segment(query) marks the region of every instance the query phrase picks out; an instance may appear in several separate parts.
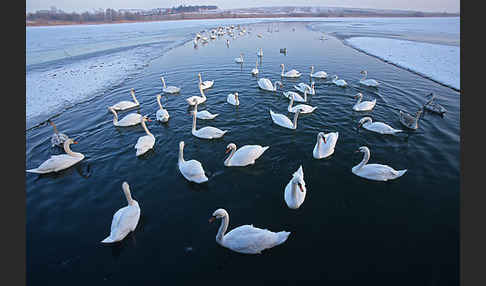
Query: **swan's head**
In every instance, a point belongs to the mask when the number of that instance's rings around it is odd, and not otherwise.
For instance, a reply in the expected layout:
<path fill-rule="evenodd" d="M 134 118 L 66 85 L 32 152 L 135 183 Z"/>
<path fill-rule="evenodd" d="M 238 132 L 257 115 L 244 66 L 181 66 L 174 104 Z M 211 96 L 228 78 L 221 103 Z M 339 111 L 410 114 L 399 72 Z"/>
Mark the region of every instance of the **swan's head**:
<path fill-rule="evenodd" d="M 363 96 L 363 94 L 361 93 L 357 93 L 359 94 L 355 95 L 355 98 L 362 98 Z"/>
<path fill-rule="evenodd" d="M 294 174 L 292 179 L 292 183 L 297 185 L 302 193 L 303 191 L 304 193 L 304 189 L 305 183 L 302 177 L 298 174 Z"/>
<path fill-rule="evenodd" d="M 338 76 L 337 75 L 333 75 L 332 79 L 335 80 L 339 79 L 338 78 Z"/>
<path fill-rule="evenodd" d="M 159 99 L 160 101 L 161 97 L 161 94 L 157 94 L 156 96 L 158 100 Z"/>
<path fill-rule="evenodd" d="M 232 150 L 236 150 L 237 147 L 236 146 L 234 143 L 229 143 L 231 144 L 228 144 L 226 148 L 226 152 L 224 153 L 227 153 L 231 151 Z"/>
<path fill-rule="evenodd" d="M 283 87 L 283 84 L 279 81 L 277 81 L 274 83 L 279 85 L 279 87 Z"/>
<path fill-rule="evenodd" d="M 317 140 L 322 139 L 324 143 L 325 145 L 326 143 L 325 133 L 323 132 L 319 132 L 317 135 Z"/>
<path fill-rule="evenodd" d="M 369 121 L 370 123 L 372 122 L 372 118 L 370 117 L 364 117 L 359 121 L 358 128 L 360 128 L 365 122 Z"/>
<path fill-rule="evenodd" d="M 314 88 L 315 88 L 315 82 L 314 81 L 311 83 L 311 87 Z"/>
<path fill-rule="evenodd" d="M 213 212 L 213 213 L 210 219 L 209 220 L 210 223 L 214 221 L 215 219 L 219 219 L 228 216 L 228 215 L 227 211 L 221 208 Z"/>
<path fill-rule="evenodd" d="M 362 146 L 358 148 L 359 149 L 354 152 L 370 153 L 368 152 L 370 152 L 368 147 L 364 146 Z"/>
<path fill-rule="evenodd" d="M 132 94 L 135 92 L 134 88 L 131 88 L 130 91 Z"/>
<path fill-rule="evenodd" d="M 181 151 L 184 147 L 184 143 L 185 145 L 184 141 L 180 141 L 179 145 L 179 149 L 181 149 Z"/>
<path fill-rule="evenodd" d="M 117 112 L 113 109 L 114 108 L 110 106 L 109 108 L 108 106 L 108 110 L 112 112 L 112 113 L 116 113 Z"/>
<path fill-rule="evenodd" d="M 367 73 L 367 71 L 365 70 L 361 71 L 360 74 L 362 74 L 366 75 Z"/>
<path fill-rule="evenodd" d="M 198 73 L 198 77 L 201 78 L 201 73 Z"/>
<path fill-rule="evenodd" d="M 147 115 L 144 115 L 141 120 L 143 122 L 148 122 L 146 121 L 150 122 L 153 121 L 149 118 L 148 117 Z"/>
<path fill-rule="evenodd" d="M 283 68 L 284 66 L 284 64 L 279 65 Z"/>

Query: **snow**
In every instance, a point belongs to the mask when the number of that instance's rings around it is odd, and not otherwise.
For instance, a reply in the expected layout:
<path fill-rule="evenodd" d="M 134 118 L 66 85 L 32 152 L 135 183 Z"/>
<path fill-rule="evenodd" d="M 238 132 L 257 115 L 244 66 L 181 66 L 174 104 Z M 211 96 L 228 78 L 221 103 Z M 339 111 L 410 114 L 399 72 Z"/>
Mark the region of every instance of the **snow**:
<path fill-rule="evenodd" d="M 344 41 L 351 46 L 381 59 L 417 73 L 455 89 L 460 90 L 460 47 L 427 43 L 386 38 L 370 37 L 352 37 Z"/>

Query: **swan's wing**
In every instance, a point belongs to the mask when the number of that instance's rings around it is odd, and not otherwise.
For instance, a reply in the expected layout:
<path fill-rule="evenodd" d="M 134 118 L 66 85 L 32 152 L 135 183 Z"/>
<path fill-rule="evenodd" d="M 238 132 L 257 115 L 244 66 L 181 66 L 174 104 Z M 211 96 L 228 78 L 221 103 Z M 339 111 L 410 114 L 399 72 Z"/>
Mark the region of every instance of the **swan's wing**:
<path fill-rule="evenodd" d="M 259 145 L 245 145 L 238 149 L 235 153 L 231 159 L 232 162 L 242 164 L 247 164 L 254 163 L 254 161 L 260 157 L 266 149 L 263 148 Z"/>
<path fill-rule="evenodd" d="M 193 159 L 193 160 L 186 161 L 180 166 L 183 173 L 184 174 L 190 177 L 196 177 L 202 175 L 204 175 L 204 170 L 202 164 L 198 161 Z"/>
<path fill-rule="evenodd" d="M 279 234 L 272 232 L 266 229 L 257 228 L 252 225 L 244 225 L 234 229 L 227 233 L 224 237 L 224 245 L 236 251 L 244 253 L 259 253 L 263 250 L 274 246 L 283 242 L 280 238 Z"/>
<path fill-rule="evenodd" d="M 37 169 L 39 171 L 56 171 L 62 169 L 66 166 L 68 166 L 78 159 L 78 158 L 66 154 L 62 154 L 60 155 L 54 155 L 50 158 L 42 163 Z"/>
<path fill-rule="evenodd" d="M 224 131 L 217 128 L 210 126 L 206 126 L 208 127 L 204 127 L 198 130 L 196 130 L 196 135 L 199 136 L 207 138 L 212 138 L 220 136 L 222 136 L 227 132 L 226 130 Z"/>
<path fill-rule="evenodd" d="M 401 172 L 395 170 L 391 167 L 387 165 L 377 164 L 366 164 L 360 169 L 359 173 L 363 176 L 369 178 L 375 179 L 376 180 L 385 181 L 389 179 L 393 179 L 401 174 Z"/>
<path fill-rule="evenodd" d="M 154 143 L 155 143 L 155 139 L 154 137 L 149 135 L 144 135 L 146 136 L 139 137 L 135 146 L 135 149 L 149 148 L 153 147 Z"/>
<path fill-rule="evenodd" d="M 113 239 L 120 239 L 124 238 L 127 234 L 135 228 L 138 222 L 140 215 L 140 208 L 137 206 L 125 206 L 116 212 L 113 217 L 111 228 L 110 237 Z"/>

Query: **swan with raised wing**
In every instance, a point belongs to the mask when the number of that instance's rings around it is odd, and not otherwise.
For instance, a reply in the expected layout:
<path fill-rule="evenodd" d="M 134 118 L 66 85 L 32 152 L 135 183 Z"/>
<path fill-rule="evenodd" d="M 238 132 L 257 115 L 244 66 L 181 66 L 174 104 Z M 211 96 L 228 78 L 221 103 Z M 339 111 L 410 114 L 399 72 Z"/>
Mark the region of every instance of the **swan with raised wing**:
<path fill-rule="evenodd" d="M 228 94 L 227 98 L 227 102 L 232 105 L 238 106 L 240 103 L 238 95 L 238 92 L 234 92 L 236 93 Z"/>
<path fill-rule="evenodd" d="M 410 114 L 401 110 L 400 109 L 399 118 L 401 124 L 410 129 L 414 130 L 418 129 L 418 122 L 423 111 L 423 109 L 419 109 L 421 110 L 418 110 L 415 116 L 413 116 Z"/>
<path fill-rule="evenodd" d="M 81 153 L 77 152 L 73 152 L 70 148 L 70 144 L 75 144 L 79 143 L 73 140 L 75 139 L 69 138 L 63 144 L 64 150 L 67 154 L 53 155 L 46 161 L 44 161 L 38 168 L 26 170 L 26 172 L 42 174 L 47 173 L 60 171 L 70 167 L 84 159 L 85 156 Z"/>
<path fill-rule="evenodd" d="M 113 114 L 114 115 L 113 120 L 113 125 L 115 126 L 122 127 L 126 127 L 136 125 L 140 123 L 141 121 L 142 116 L 138 113 L 130 113 L 120 120 L 118 120 L 118 116 L 116 111 L 113 108 L 109 107 L 109 109 Z"/>
<path fill-rule="evenodd" d="M 127 182 L 123 182 L 122 187 L 124 193 L 127 201 L 128 205 L 124 207 L 119 209 L 113 216 L 111 226 L 110 235 L 101 242 L 104 243 L 112 243 L 120 241 L 124 239 L 130 232 L 134 231 L 138 223 L 140 216 L 140 208 L 138 202 L 132 198 L 129 186 Z"/>
<path fill-rule="evenodd" d="M 292 178 L 286 186 L 284 193 L 284 199 L 287 205 L 291 209 L 298 209 L 305 199 L 306 193 L 306 185 L 304 180 L 304 176 L 302 166 L 300 166 L 298 170 L 292 174 Z"/>
<path fill-rule="evenodd" d="M 281 244 L 285 242 L 290 234 L 290 232 L 284 231 L 274 232 L 264 229 L 257 228 L 252 225 L 243 225 L 233 229 L 225 235 L 228 228 L 229 222 L 229 215 L 227 211 L 221 208 L 214 211 L 209 221 L 210 223 L 217 219 L 222 219 L 222 221 L 216 236 L 216 242 L 220 245 L 236 252 L 247 254 L 260 254 L 263 250 L 271 248 Z"/>
<path fill-rule="evenodd" d="M 364 157 L 360 163 L 352 168 L 352 172 L 356 175 L 370 180 L 382 181 L 386 181 L 398 178 L 404 175 L 407 171 L 407 169 L 401 170 L 395 170 L 391 167 L 387 165 L 377 164 L 367 164 L 370 158 L 370 152 L 369 148 L 365 146 L 361 146 L 356 152 L 360 152 L 364 153 Z"/>
<path fill-rule="evenodd" d="M 270 108 L 270 114 L 273 122 L 278 125 L 285 128 L 292 129 L 296 129 L 297 127 L 297 121 L 300 110 L 297 110 L 295 113 L 294 118 L 292 123 L 289 118 L 282 114 L 274 113 Z"/>
<path fill-rule="evenodd" d="M 69 140 L 69 138 L 66 134 L 58 132 L 57 128 L 53 121 L 49 120 L 48 121 L 51 126 L 53 126 L 54 132 L 54 133 L 51 137 L 51 143 L 52 147 L 57 146 L 61 147 L 68 138 Z"/>
<path fill-rule="evenodd" d="M 373 122 L 372 118 L 370 117 L 362 117 L 359 122 L 358 129 L 361 127 L 370 131 L 375 132 L 381 134 L 394 134 L 400 132 L 404 131 L 403 130 L 395 129 L 389 125 L 382 122 Z"/>
<path fill-rule="evenodd" d="M 314 67 L 312 64 L 311 68 L 310 77 L 319 78 L 323 79 L 327 78 L 327 73 L 323 71 L 319 71 L 315 73 L 314 72 Z"/>
<path fill-rule="evenodd" d="M 188 161 L 184 160 L 183 152 L 184 148 L 184 141 L 180 141 L 179 148 L 178 167 L 181 174 L 189 181 L 197 183 L 202 183 L 208 181 L 201 163 L 198 161 L 193 159 Z"/>
<path fill-rule="evenodd" d="M 163 107 L 161 103 L 161 96 L 159 93 L 156 97 L 159 108 L 156 113 L 156 119 L 161 122 L 166 122 L 168 121 L 170 116 L 169 115 L 168 111 L 165 109 Z"/>
<path fill-rule="evenodd" d="M 125 110 L 130 108 L 137 107 L 140 105 L 136 97 L 135 96 L 135 92 L 133 88 L 130 90 L 133 101 L 123 101 L 119 102 L 116 104 L 111 106 L 113 109 L 118 111 L 121 110 Z"/>
<path fill-rule="evenodd" d="M 334 75 L 332 79 L 332 83 L 340 87 L 346 87 L 348 85 L 346 81 L 342 79 L 338 79 L 338 76 L 336 75 Z"/>
<path fill-rule="evenodd" d="M 262 78 L 257 81 L 259 88 L 260 88 L 267 91 L 276 91 L 277 89 L 277 84 L 281 87 L 283 86 L 281 82 L 276 80 L 274 86 L 268 78 Z"/>
<path fill-rule="evenodd" d="M 223 131 L 215 127 L 209 126 L 204 127 L 199 129 L 199 130 L 196 129 L 197 113 L 197 109 L 196 109 L 191 112 L 193 116 L 193 121 L 191 134 L 195 136 L 202 139 L 215 139 L 223 137 L 224 135 L 228 130 Z"/>
<path fill-rule="evenodd" d="M 363 78 L 361 79 L 360 79 L 359 83 L 366 86 L 373 87 L 378 87 L 379 85 L 379 84 L 376 80 L 372 79 L 366 79 L 367 75 L 367 71 L 365 70 L 364 70 L 359 73 L 363 74 Z"/>
<path fill-rule="evenodd" d="M 298 91 L 304 93 L 307 89 L 309 95 L 315 95 L 315 83 L 316 82 L 312 81 L 310 87 L 308 84 L 302 83 L 297 84 L 299 85 L 294 85 L 294 88 L 298 90 Z"/>
<path fill-rule="evenodd" d="M 165 77 L 161 77 L 161 80 L 163 84 L 163 91 L 166 93 L 174 94 L 175 93 L 179 93 L 181 89 L 180 87 L 172 86 L 166 86 L 166 84 L 164 78 Z"/>
<path fill-rule="evenodd" d="M 147 116 L 143 116 L 141 119 L 141 124 L 147 135 L 142 136 L 138 138 L 136 145 L 134 147 L 136 150 L 136 156 L 140 156 L 144 154 L 151 149 L 152 149 L 155 143 L 155 138 L 153 134 L 149 131 L 145 123 L 147 121 L 151 121 Z"/>
<path fill-rule="evenodd" d="M 245 145 L 241 147 L 237 151 L 237 144 L 231 143 L 226 146 L 226 153 L 231 152 L 230 154 L 224 162 L 224 165 L 228 167 L 233 166 L 245 166 L 254 164 L 257 159 L 270 147 L 268 146 L 263 147 L 259 145 Z"/>
<path fill-rule="evenodd" d="M 281 70 L 282 68 L 281 75 L 283 77 L 292 78 L 296 78 L 301 76 L 301 73 L 298 71 L 294 69 L 290 70 L 291 71 L 284 72 L 285 67 L 284 64 L 281 64 Z"/>
<path fill-rule="evenodd" d="M 214 83 L 214 80 L 208 81 L 202 81 L 202 78 L 201 73 L 198 73 L 199 80 L 199 84 L 201 84 L 203 90 L 207 89 L 212 87 Z"/>
<path fill-rule="evenodd" d="M 189 105 L 193 106 L 197 104 L 200 104 L 205 102 L 207 98 L 206 97 L 203 90 L 202 84 L 199 84 L 199 89 L 201 96 L 192 96 L 186 99 L 186 101 Z"/>
<path fill-rule="evenodd" d="M 317 135 L 317 140 L 315 146 L 313 150 L 313 157 L 316 159 L 320 159 L 325 158 L 333 154 L 335 149 L 335 146 L 339 137 L 339 133 L 337 132 L 328 132 L 330 133 L 319 132 Z"/>
<path fill-rule="evenodd" d="M 294 97 L 291 97 L 288 107 L 288 111 L 294 113 L 298 110 L 303 114 L 311 113 L 318 107 L 314 107 L 309 105 L 303 104 L 299 104 L 293 107 Z M 305 97 L 307 97 L 306 95 L 307 91 L 305 93 Z"/>
<path fill-rule="evenodd" d="M 353 109 L 355 111 L 369 111 L 373 109 L 375 107 L 376 103 L 376 99 L 375 99 L 371 101 L 362 101 L 363 95 L 362 93 L 358 93 L 354 98 L 356 98 L 359 100 L 354 104 Z"/>

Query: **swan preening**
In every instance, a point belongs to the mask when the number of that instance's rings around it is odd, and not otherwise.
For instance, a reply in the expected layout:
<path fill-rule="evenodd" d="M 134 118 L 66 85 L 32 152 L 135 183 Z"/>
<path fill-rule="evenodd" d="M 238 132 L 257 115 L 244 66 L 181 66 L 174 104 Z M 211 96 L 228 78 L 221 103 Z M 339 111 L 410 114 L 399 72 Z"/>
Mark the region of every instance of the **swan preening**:
<path fill-rule="evenodd" d="M 243 63 L 244 62 L 243 59 L 243 55 L 241 52 L 240 57 L 236 58 L 235 57 L 235 62 L 238 63 Z"/>
<path fill-rule="evenodd" d="M 328 132 L 330 133 L 319 132 L 317 135 L 317 140 L 315 146 L 313 150 L 313 157 L 316 159 L 320 159 L 328 157 L 334 153 L 335 147 L 336 144 L 339 137 L 339 133 L 337 132 Z"/>
<path fill-rule="evenodd" d="M 26 172 L 42 174 L 47 173 L 60 171 L 70 167 L 84 159 L 85 156 L 81 153 L 71 151 L 70 146 L 72 144 L 78 144 L 74 139 L 70 138 L 63 143 L 64 150 L 67 154 L 53 155 L 47 160 L 42 163 L 38 168 L 26 170 Z"/>
<path fill-rule="evenodd" d="M 361 84 L 372 87 L 378 87 L 379 85 L 379 84 L 376 80 L 372 79 L 366 79 L 367 73 L 367 72 L 368 71 L 364 70 L 359 73 L 363 74 L 363 78 L 358 82 Z"/>
<path fill-rule="evenodd" d="M 236 144 L 231 143 L 226 146 L 226 153 L 231 152 L 227 159 L 224 161 L 224 165 L 229 167 L 232 166 L 245 166 L 254 164 L 256 159 L 257 159 L 270 147 L 268 146 L 263 147 L 259 145 L 245 145 L 241 147 L 237 150 Z"/>
<path fill-rule="evenodd" d="M 365 146 L 361 146 L 356 152 L 360 152 L 364 153 L 362 161 L 357 165 L 352 168 L 352 172 L 356 175 L 367 179 L 379 181 L 385 181 L 395 179 L 400 177 L 406 173 L 406 169 L 398 171 L 387 165 L 377 164 L 367 164 L 370 158 L 370 152 L 369 148 Z"/>
<path fill-rule="evenodd" d="M 156 119 L 161 122 L 166 122 L 168 121 L 170 116 L 169 115 L 168 111 L 165 109 L 163 107 L 161 103 L 161 96 L 159 93 L 156 97 L 159 108 L 156 113 Z"/>
<path fill-rule="evenodd" d="M 359 121 L 358 130 L 361 126 L 362 127 L 370 131 L 372 131 L 381 134 L 394 134 L 400 132 L 404 131 L 403 130 L 395 129 L 387 124 L 380 122 L 373 122 L 371 117 L 364 117 Z"/>
<path fill-rule="evenodd" d="M 293 95 L 290 99 L 290 101 L 288 107 L 288 111 L 292 113 L 295 113 L 298 109 L 302 114 L 311 113 L 318 107 L 313 107 L 309 105 L 303 104 L 301 104 L 294 106 L 293 107 L 294 97 Z M 307 93 L 307 89 L 305 92 L 305 98 L 307 98 L 306 93 Z"/>
<path fill-rule="evenodd" d="M 199 80 L 199 84 L 200 84 L 203 90 L 207 89 L 212 87 L 214 83 L 214 80 L 210 81 L 202 81 L 202 78 L 201 73 L 198 73 Z"/>
<path fill-rule="evenodd" d="M 123 101 L 119 102 L 116 104 L 111 106 L 111 108 L 118 111 L 119 110 L 125 110 L 130 108 L 137 107 L 140 105 L 136 97 L 135 96 L 135 92 L 133 88 L 130 90 L 133 101 Z"/>
<path fill-rule="evenodd" d="M 49 120 L 48 119 L 49 124 L 53 126 L 54 132 L 54 133 L 51 137 L 51 141 L 52 147 L 57 146 L 63 146 L 64 142 L 70 138 L 66 135 L 66 134 L 58 132 L 57 128 L 53 121 Z"/>
<path fill-rule="evenodd" d="M 202 84 L 199 84 L 199 89 L 201 96 L 192 96 L 186 99 L 186 101 L 189 105 L 194 106 L 194 105 L 204 103 L 207 99 L 204 93 L 203 89 L 204 89 Z"/>
<path fill-rule="evenodd" d="M 193 120 L 192 129 L 191 133 L 195 136 L 202 139 L 215 139 L 223 137 L 223 136 L 228 130 L 223 131 L 217 128 L 211 126 L 207 126 L 199 129 L 199 130 L 196 129 L 197 113 L 197 109 L 192 110 Z"/>
<path fill-rule="evenodd" d="M 260 254 L 263 250 L 274 247 L 285 242 L 290 234 L 290 232 L 284 231 L 274 232 L 264 229 L 257 228 L 252 225 L 243 225 L 233 229 L 230 232 L 226 233 L 229 223 L 229 215 L 227 211 L 221 208 L 214 211 L 214 212 L 209 220 L 210 223 L 217 219 L 222 219 L 222 221 L 216 236 L 216 242 L 222 246 L 239 253 L 250 254 Z"/>
<path fill-rule="evenodd" d="M 269 79 L 265 78 L 260 78 L 262 79 L 259 79 L 257 83 L 258 83 L 259 88 L 269 91 L 276 91 L 277 89 L 277 84 L 281 87 L 283 86 L 281 82 L 276 80 L 274 86 Z"/>
<path fill-rule="evenodd" d="M 418 129 L 418 122 L 423 111 L 423 109 L 419 109 L 414 117 L 411 114 L 404 112 L 401 110 L 400 109 L 399 118 L 401 124 L 410 129 L 414 130 Z"/>
<path fill-rule="evenodd" d="M 314 72 L 314 67 L 312 64 L 311 68 L 310 77 L 320 78 L 322 79 L 327 78 L 327 73 L 323 71 L 319 71 L 315 73 Z"/>
<path fill-rule="evenodd" d="M 122 240 L 132 231 L 134 231 L 138 223 L 140 216 L 140 208 L 138 202 L 132 198 L 129 186 L 127 182 L 123 182 L 122 187 L 124 193 L 127 201 L 128 205 L 124 207 L 119 209 L 113 216 L 111 226 L 110 235 L 103 240 L 102 243 L 112 243 L 117 242 Z"/>
<path fill-rule="evenodd" d="M 297 123 L 298 115 L 299 115 L 301 111 L 299 110 L 296 111 L 294 116 L 293 123 L 292 120 L 291 122 L 289 118 L 282 114 L 274 113 L 270 108 L 270 114 L 273 122 L 278 125 L 285 128 L 292 129 L 296 129 L 297 127 Z"/>
<path fill-rule="evenodd" d="M 234 92 L 236 93 L 228 94 L 227 98 L 227 102 L 230 104 L 237 106 L 240 104 L 239 98 L 238 96 L 238 92 Z"/>
<path fill-rule="evenodd" d="M 198 161 L 193 159 L 185 162 L 183 154 L 184 146 L 184 141 L 179 142 L 179 151 L 178 164 L 179 170 L 184 177 L 189 181 L 197 183 L 202 183 L 208 181 L 201 163 Z"/>
<path fill-rule="evenodd" d="M 354 97 L 358 99 L 358 101 L 354 104 L 353 109 L 355 111 L 369 111 L 373 109 L 375 107 L 376 103 L 376 99 L 375 99 L 371 101 L 362 101 L 363 95 L 362 93 L 359 93 Z"/>
<path fill-rule="evenodd" d="M 298 170 L 292 174 L 292 178 L 286 186 L 284 193 L 284 199 L 288 207 L 292 209 L 298 209 L 305 199 L 306 193 L 306 188 L 302 166 L 300 166 Z"/>
<path fill-rule="evenodd" d="M 142 115 L 138 113 L 131 113 L 127 115 L 122 119 L 118 121 L 118 116 L 115 110 L 111 107 L 109 107 L 109 110 L 114 114 L 113 121 L 113 125 L 115 126 L 124 127 L 136 125 L 140 123 L 141 121 Z"/>
<path fill-rule="evenodd" d="M 258 66 L 258 58 L 256 61 L 255 69 L 254 67 L 251 71 L 252 75 L 257 75 L 259 73 Z"/>
<path fill-rule="evenodd" d="M 171 93 L 171 94 L 175 93 L 179 93 L 181 88 L 180 87 L 172 86 L 166 86 L 166 84 L 164 78 L 165 77 L 160 77 L 161 80 L 163 84 L 163 91 L 166 93 Z"/>
<path fill-rule="evenodd" d="M 342 87 L 346 87 L 348 85 L 346 81 L 342 79 L 338 79 L 338 76 L 336 75 L 334 75 L 332 79 L 332 83 L 338 86 Z"/>
<path fill-rule="evenodd" d="M 303 93 L 307 90 L 309 95 L 315 95 L 315 82 L 313 81 L 310 86 L 308 84 L 302 83 L 297 84 L 299 85 L 294 85 L 294 88 L 298 90 L 298 91 Z"/>
<path fill-rule="evenodd" d="M 135 146 L 134 147 L 136 150 L 136 156 L 139 156 L 145 154 L 148 150 L 152 149 L 155 143 L 155 138 L 153 134 L 149 132 L 149 131 L 145 123 L 147 121 L 151 121 L 147 116 L 143 116 L 141 119 L 141 124 L 147 135 L 139 137 Z"/>
<path fill-rule="evenodd" d="M 302 74 L 298 71 L 294 69 L 291 70 L 284 73 L 285 66 L 283 65 L 285 64 L 281 64 L 282 71 L 281 72 L 281 76 L 283 77 L 294 78 L 302 76 L 300 75 Z"/>

